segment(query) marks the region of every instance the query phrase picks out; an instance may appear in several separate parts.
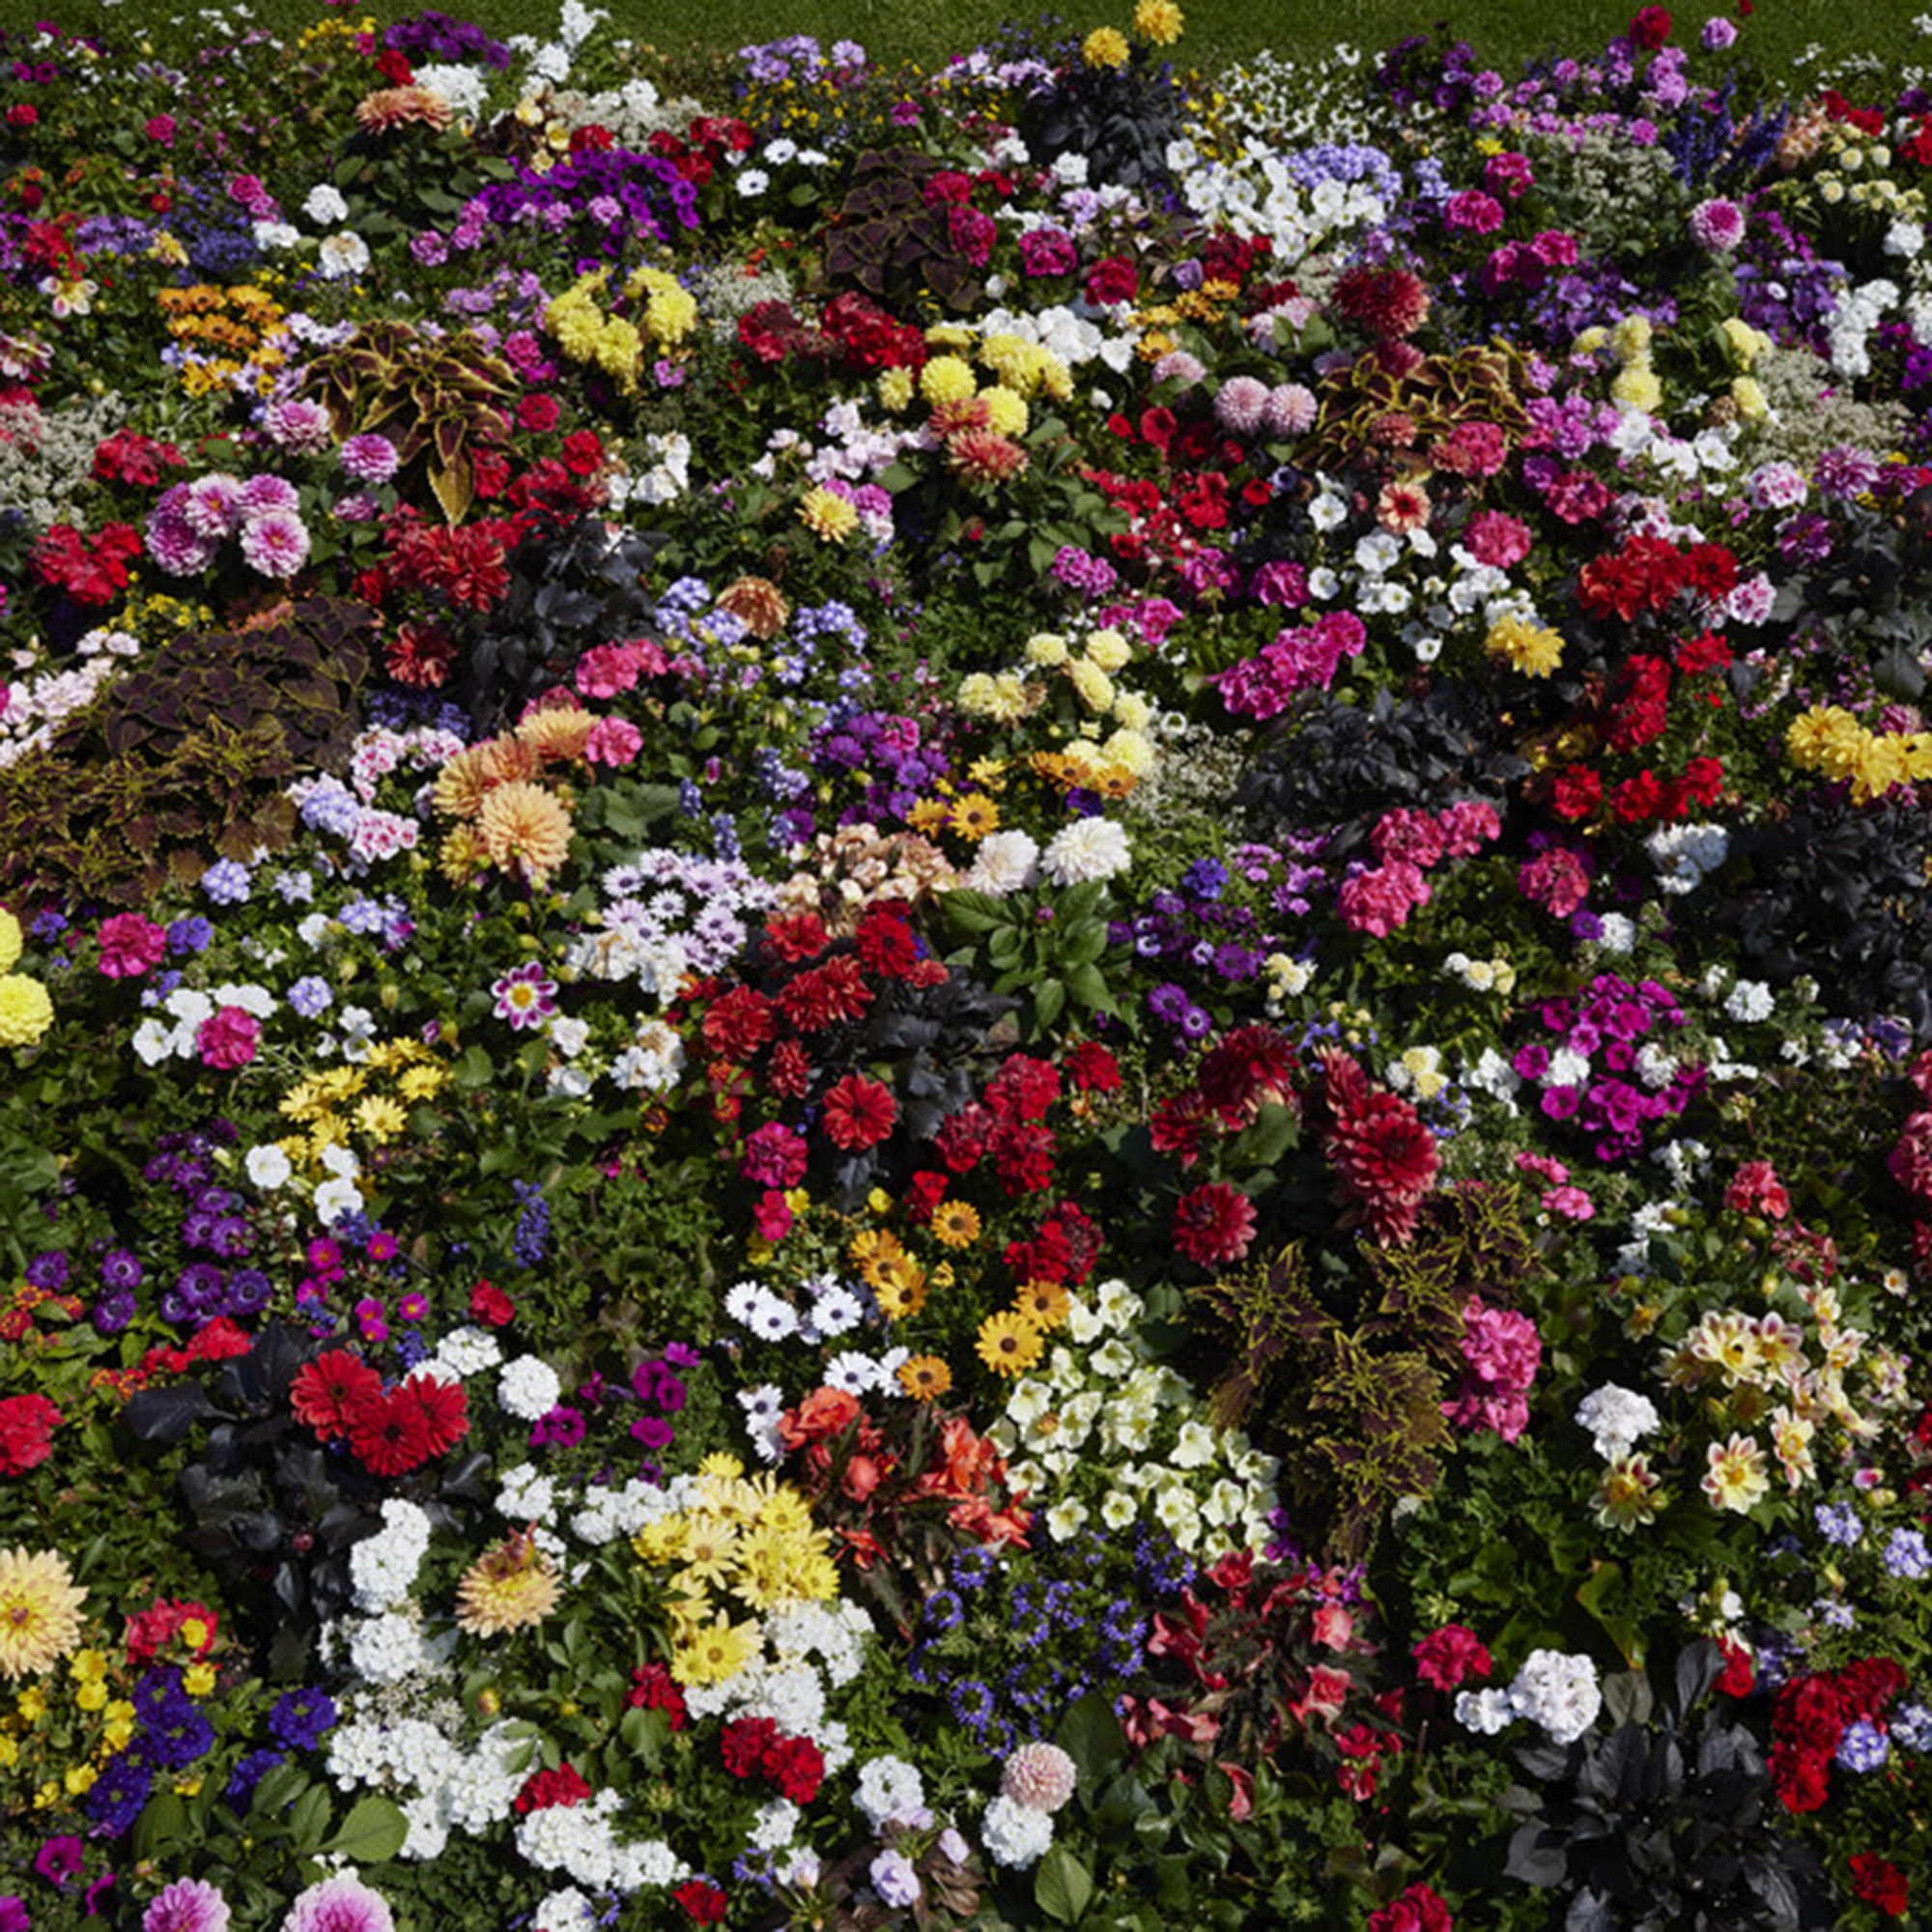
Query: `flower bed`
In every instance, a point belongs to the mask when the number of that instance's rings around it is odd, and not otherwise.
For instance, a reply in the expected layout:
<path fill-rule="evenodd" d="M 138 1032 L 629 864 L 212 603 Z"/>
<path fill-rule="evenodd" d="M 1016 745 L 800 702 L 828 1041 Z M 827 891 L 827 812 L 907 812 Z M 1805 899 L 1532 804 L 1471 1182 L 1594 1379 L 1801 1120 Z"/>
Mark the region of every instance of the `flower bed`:
<path fill-rule="evenodd" d="M 0 46 L 0 1927 L 635 1927 L 1861 1926 L 1924 1910 L 1932 1414 L 1918 1296 L 1932 1287 L 1932 613 L 1930 95 L 1912 75 L 1780 93 L 1748 68 L 1748 27 L 1643 10 L 1607 48 L 1510 77 L 1443 42 L 1193 76 L 1171 0 L 1065 44 L 1021 30 L 924 75 L 793 38 L 686 73 L 569 5 L 554 36 L 507 44 L 445 15 L 170 44 L 34 30 Z"/>

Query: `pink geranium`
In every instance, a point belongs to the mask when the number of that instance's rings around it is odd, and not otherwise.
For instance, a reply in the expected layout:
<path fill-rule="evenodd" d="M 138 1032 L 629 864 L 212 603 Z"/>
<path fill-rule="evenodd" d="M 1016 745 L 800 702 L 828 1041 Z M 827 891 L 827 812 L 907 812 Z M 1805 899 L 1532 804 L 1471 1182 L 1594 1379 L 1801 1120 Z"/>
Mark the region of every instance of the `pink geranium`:
<path fill-rule="evenodd" d="M 99 936 L 100 950 L 99 970 L 103 976 L 118 979 L 143 976 L 160 962 L 165 952 L 165 929 L 136 913 L 115 915 L 102 922 Z"/>
<path fill-rule="evenodd" d="M 200 1024 L 196 1034 L 196 1048 L 205 1066 L 219 1070 L 233 1070 L 252 1062 L 258 1049 L 261 1034 L 261 1021 L 242 1008 L 226 1004 Z"/>

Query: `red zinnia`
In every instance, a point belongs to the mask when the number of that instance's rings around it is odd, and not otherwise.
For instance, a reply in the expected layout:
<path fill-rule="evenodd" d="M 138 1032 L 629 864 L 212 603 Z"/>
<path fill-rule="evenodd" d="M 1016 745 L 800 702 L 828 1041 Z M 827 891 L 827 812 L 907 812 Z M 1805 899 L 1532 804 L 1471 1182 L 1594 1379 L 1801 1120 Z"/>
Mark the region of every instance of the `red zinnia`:
<path fill-rule="evenodd" d="M 1205 1183 L 1180 1199 L 1176 1208 L 1174 1240 L 1177 1251 L 1200 1265 L 1210 1266 L 1240 1260 L 1248 1250 L 1256 1227 L 1253 1202 L 1224 1181 Z"/>
<path fill-rule="evenodd" d="M 348 1434 L 352 1413 L 382 1393 L 381 1378 L 376 1371 L 347 1350 L 333 1350 L 300 1368 L 290 1386 L 295 1417 L 325 1440 Z"/>
<path fill-rule="evenodd" d="M 825 1128 L 836 1146 L 846 1151 L 861 1151 L 875 1146 L 890 1134 L 896 1119 L 896 1105 L 891 1091 L 878 1082 L 861 1074 L 849 1074 L 835 1084 L 824 1098 Z"/>

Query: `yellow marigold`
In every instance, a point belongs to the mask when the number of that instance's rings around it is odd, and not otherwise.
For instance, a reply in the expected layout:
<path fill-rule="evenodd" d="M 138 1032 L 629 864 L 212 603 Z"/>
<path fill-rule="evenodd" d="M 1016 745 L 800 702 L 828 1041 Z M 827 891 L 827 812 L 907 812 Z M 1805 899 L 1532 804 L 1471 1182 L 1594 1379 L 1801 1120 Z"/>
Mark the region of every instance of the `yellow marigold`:
<path fill-rule="evenodd" d="M 1112 681 L 1104 670 L 1089 658 L 1083 658 L 1070 665 L 1069 678 L 1081 702 L 1092 714 L 1103 714 L 1112 706 L 1116 694 Z"/>
<path fill-rule="evenodd" d="M 1131 658 L 1131 647 L 1123 635 L 1116 628 L 1109 627 L 1094 633 L 1085 646 L 1084 657 L 1106 672 L 1112 674 L 1123 669 Z"/>
<path fill-rule="evenodd" d="M 1093 31 L 1082 43 L 1082 58 L 1089 67 L 1098 69 L 1118 69 L 1128 60 L 1130 48 L 1126 38 L 1114 28 L 1103 26 Z"/>
<path fill-rule="evenodd" d="M 43 1674 L 78 1644 L 81 1632 L 80 1607 L 88 1592 L 75 1586 L 65 1559 L 56 1551 L 31 1551 L 16 1548 L 0 1552 L 0 1675 L 10 1679 Z"/>
<path fill-rule="evenodd" d="M 950 1368 L 943 1359 L 928 1353 L 911 1357 L 901 1365 L 896 1373 L 901 1386 L 908 1395 L 921 1402 L 934 1401 L 946 1394 L 952 1386 L 952 1378 Z"/>
<path fill-rule="evenodd" d="M 827 542 L 841 542 L 859 526 L 859 512 L 849 499 L 822 487 L 815 487 L 806 493 L 799 505 L 799 521 L 815 535 Z"/>
<path fill-rule="evenodd" d="M 1662 384 L 1646 359 L 1631 363 L 1621 370 L 1612 383 L 1610 392 L 1613 401 L 1627 408 L 1643 412 L 1654 412 L 1661 408 L 1662 400 Z"/>
<path fill-rule="evenodd" d="M 1619 322 L 1610 332 L 1608 340 L 1612 349 L 1621 361 L 1633 361 L 1646 355 L 1652 343 L 1654 332 L 1653 326 L 1648 318 L 1640 314 L 1634 314 Z"/>
<path fill-rule="evenodd" d="M 1138 0 L 1133 18 L 1134 31 L 1154 45 L 1173 45 L 1181 36 L 1183 25 L 1181 10 L 1173 0 Z"/>
<path fill-rule="evenodd" d="M 955 403 L 974 397 L 978 390 L 978 384 L 968 363 L 956 355 L 940 355 L 926 362 L 919 377 L 919 392 L 928 404 Z"/>
<path fill-rule="evenodd" d="M 597 366 L 612 377 L 626 393 L 635 388 L 643 355 L 643 341 L 635 325 L 621 318 L 612 318 L 605 321 L 599 328 L 593 354 Z"/>
<path fill-rule="evenodd" d="M 1025 715 L 1029 707 L 1028 695 L 1024 681 L 1017 672 L 1006 671 L 993 675 L 981 672 L 971 673 L 962 681 L 955 699 L 962 710 L 999 722 L 1013 722 Z"/>
<path fill-rule="evenodd" d="M 1860 766 L 1870 734 L 1850 712 L 1836 706 L 1814 706 L 1796 721 L 1787 733 L 1787 752 L 1801 768 L 1818 770 L 1834 782 L 1850 779 Z"/>
<path fill-rule="evenodd" d="M 1011 1376 L 1023 1373 L 1037 1361 L 1044 1349 L 1044 1336 L 1037 1324 L 1015 1311 L 1001 1311 L 982 1320 L 976 1342 L 976 1351 L 987 1368 L 997 1375 Z"/>
<path fill-rule="evenodd" d="M 1069 655 L 1065 639 L 1058 634 L 1041 632 L 1030 638 L 1025 647 L 1025 655 L 1029 663 L 1043 668 L 1054 668 L 1065 663 Z"/>
<path fill-rule="evenodd" d="M 495 788 L 484 800 L 477 823 L 477 833 L 492 863 L 536 886 L 542 886 L 565 863 L 574 826 L 570 812 L 556 796 L 538 784 L 517 781 Z"/>
<path fill-rule="evenodd" d="M 1534 625 L 1514 615 L 1503 617 L 1492 625 L 1486 639 L 1486 647 L 1491 654 L 1507 660 L 1516 669 L 1536 677 L 1548 677 L 1559 667 L 1562 656 L 1562 638 L 1551 628 Z"/>
<path fill-rule="evenodd" d="M 1100 755 L 1108 764 L 1121 767 L 1134 779 L 1144 778 L 1151 771 L 1156 760 L 1152 744 L 1141 731 L 1124 727 L 1111 734 L 1099 747 Z"/>
<path fill-rule="evenodd" d="M 10 972 L 20 956 L 23 946 L 22 930 L 15 915 L 0 907 L 0 973 Z"/>
<path fill-rule="evenodd" d="M 677 347 L 698 324 L 698 303 L 674 276 L 662 270 L 643 268 L 631 277 L 625 292 L 634 298 L 641 295 L 646 298 L 645 327 L 652 339 L 663 347 Z"/>
<path fill-rule="evenodd" d="M 0 1046 L 24 1046 L 38 1040 L 53 1023 L 53 1008 L 44 987 L 36 980 L 10 973 L 0 977 Z"/>
<path fill-rule="evenodd" d="M 604 319 L 582 282 L 554 299 L 545 312 L 544 325 L 573 360 L 588 361 L 594 358 Z"/>

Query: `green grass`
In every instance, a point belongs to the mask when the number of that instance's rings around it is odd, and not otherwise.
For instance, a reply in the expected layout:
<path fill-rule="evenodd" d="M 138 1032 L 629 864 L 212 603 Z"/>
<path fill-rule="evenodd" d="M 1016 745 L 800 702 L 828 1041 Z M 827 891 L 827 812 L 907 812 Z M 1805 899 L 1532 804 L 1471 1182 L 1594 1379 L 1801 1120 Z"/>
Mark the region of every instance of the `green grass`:
<path fill-rule="evenodd" d="M 1550 51 L 1587 54 L 1626 24 L 1634 8 L 1618 0 L 1182 0 L 1188 26 L 1178 56 L 1207 69 L 1265 47 L 1315 56 L 1341 41 L 1369 51 L 1439 22 L 1473 44 L 1484 59 L 1510 74 L 1527 58 Z M 609 0 L 610 31 L 652 43 L 665 52 L 730 48 L 793 33 L 858 40 L 882 64 L 911 60 L 929 66 L 973 46 L 1010 20 L 1037 18 L 1042 9 L 979 0 Z M 1913 20 L 1932 8 L 1932 0 L 1760 0 L 1740 43 L 1765 75 L 1817 72 L 1819 47 L 1828 63 L 1868 53 L 1891 67 L 1914 63 L 1932 67 L 1932 41 L 1916 33 Z M 0 27 L 16 28 L 49 17 L 75 29 L 110 19 L 124 29 L 190 9 L 140 0 L 0 0 Z M 443 11 L 469 16 L 496 33 L 546 32 L 555 25 L 557 0 L 440 0 Z M 235 0 L 228 18 L 250 17 L 281 33 L 294 33 L 331 11 L 317 0 Z M 1102 23 L 1125 25 L 1133 0 L 1068 0 L 1053 12 L 1080 33 Z M 1680 44 L 1712 14 L 1727 9 L 1708 2 L 1675 8 Z M 388 21 L 422 10 L 390 0 L 348 10 Z"/>

